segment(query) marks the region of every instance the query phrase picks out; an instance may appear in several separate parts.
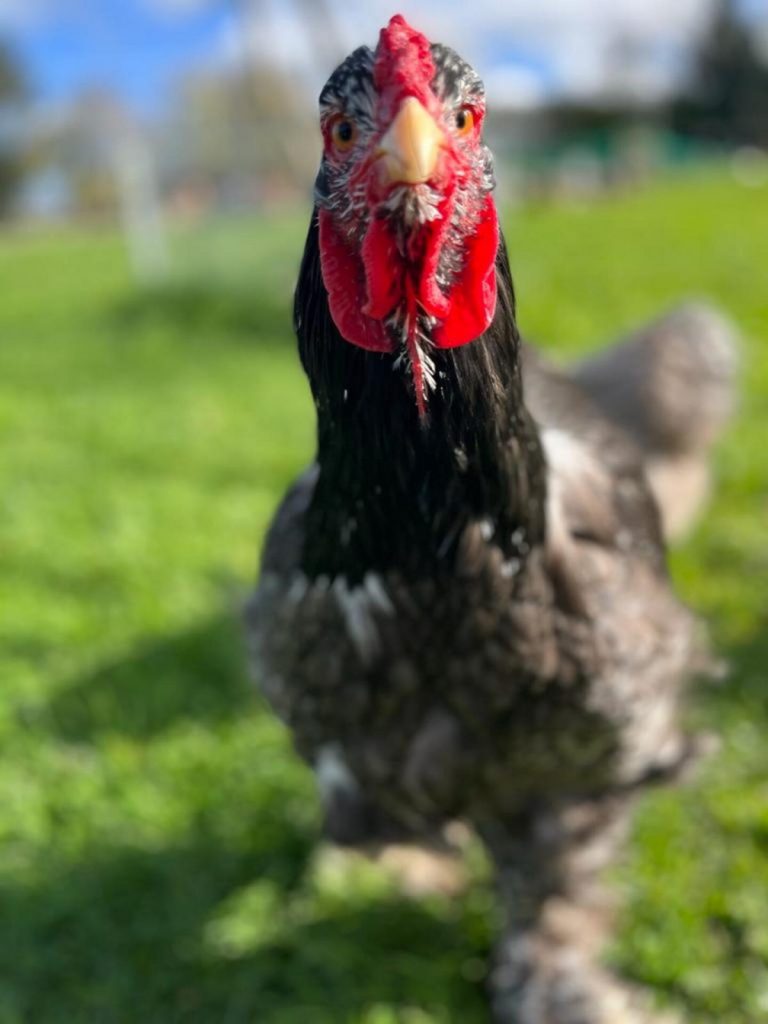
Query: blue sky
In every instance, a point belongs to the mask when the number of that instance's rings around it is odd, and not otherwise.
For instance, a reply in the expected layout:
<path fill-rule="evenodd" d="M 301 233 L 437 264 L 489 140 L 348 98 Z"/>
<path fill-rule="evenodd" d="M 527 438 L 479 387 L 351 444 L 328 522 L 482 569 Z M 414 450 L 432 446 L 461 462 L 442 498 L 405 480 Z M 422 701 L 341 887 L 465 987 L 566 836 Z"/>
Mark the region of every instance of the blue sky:
<path fill-rule="evenodd" d="M 646 65 L 637 69 L 639 89 L 652 89 L 668 73 L 707 14 L 709 0 L 472 0 L 370 0 L 363 5 L 331 0 L 344 45 L 375 40 L 376 30 L 398 6 L 420 27 L 447 41 L 460 40 L 463 54 L 483 69 L 485 78 L 496 78 L 496 93 L 505 88 L 512 100 L 529 101 L 553 89 L 576 92 L 599 88 L 602 61 L 617 33 L 640 38 L 647 53 Z M 109 86 L 142 113 L 160 111 L 173 83 L 187 69 L 231 58 L 236 42 L 234 10 L 241 0 L 0 0 L 0 31 L 11 38 L 26 63 L 34 90 L 42 103 L 64 103 L 88 86 Z M 321 83 L 324 70 L 313 65 L 310 39 L 302 29 L 290 0 L 269 0 L 246 42 L 255 58 L 275 59 L 291 72 L 302 75 L 314 90 Z M 768 9 L 768 0 L 740 0 L 744 7 L 757 14 Z"/>
<path fill-rule="evenodd" d="M 13 19 L 5 30 L 25 63 L 35 92 L 41 99 L 55 103 L 68 100 L 88 86 L 107 85 L 123 96 L 130 104 L 144 111 L 156 109 L 173 81 L 184 68 L 198 65 L 207 60 L 224 31 L 228 15 L 225 4 L 214 4 L 184 13 L 163 12 L 140 0 L 100 0 L 87 6 L 61 3 L 28 18 L 21 15 Z M 0 0 L 0 16 L 5 1 Z"/>

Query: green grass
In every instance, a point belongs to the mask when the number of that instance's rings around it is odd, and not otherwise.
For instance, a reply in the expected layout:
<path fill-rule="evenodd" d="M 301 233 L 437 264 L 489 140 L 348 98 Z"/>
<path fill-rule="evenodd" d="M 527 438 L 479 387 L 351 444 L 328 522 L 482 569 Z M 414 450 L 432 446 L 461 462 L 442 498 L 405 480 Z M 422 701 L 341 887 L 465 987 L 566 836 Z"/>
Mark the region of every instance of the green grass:
<path fill-rule="evenodd" d="M 253 577 L 261 536 L 280 493 L 312 451 L 313 418 L 289 329 L 290 292 L 305 229 L 303 218 L 189 229 L 174 240 L 182 272 L 172 285 L 147 293 L 132 288 L 119 240 L 108 232 L 0 239 L 0 883 L 0 1024 L 111 1022 L 378 1024 L 483 1021 L 482 965 L 489 946 L 491 896 L 482 884 L 459 900 L 406 901 L 372 868 L 360 868 L 345 882 L 318 870 L 313 858 L 318 812 L 310 776 L 292 755 L 285 734 L 255 698 L 244 672 L 237 609 Z M 709 173 L 587 206 L 527 209 L 505 217 L 524 331 L 557 353 L 582 353 L 686 294 L 709 295 L 737 318 L 745 333 L 745 394 L 739 419 L 718 453 L 718 494 L 694 537 L 672 557 L 675 576 L 685 597 L 709 618 L 734 671 L 728 686 L 701 693 L 694 713 L 723 734 L 723 750 L 692 789 L 648 796 L 620 879 L 629 896 L 614 960 L 702 1024 L 755 1024 L 768 1018 L 768 495 L 764 460 L 768 425 L 768 190 L 745 190 Z"/>

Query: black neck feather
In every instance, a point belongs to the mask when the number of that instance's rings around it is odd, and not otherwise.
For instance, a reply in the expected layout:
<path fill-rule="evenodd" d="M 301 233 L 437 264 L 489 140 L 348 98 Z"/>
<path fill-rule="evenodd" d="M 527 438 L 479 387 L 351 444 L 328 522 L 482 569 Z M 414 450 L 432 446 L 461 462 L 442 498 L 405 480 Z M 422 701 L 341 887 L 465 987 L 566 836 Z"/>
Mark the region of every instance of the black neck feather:
<path fill-rule="evenodd" d="M 514 296 L 506 250 L 502 241 L 496 266 L 499 299 L 492 324 L 478 340 L 455 349 L 433 350 L 438 388 L 428 395 L 428 419 L 421 421 L 406 369 L 393 369 L 394 355 L 368 352 L 342 340 L 332 320 L 321 275 L 317 223 L 313 215 L 297 285 L 294 316 L 302 362 L 309 379 L 317 409 L 319 479 L 308 515 L 302 566 L 309 576 L 344 574 L 354 583 L 368 572 L 396 568 L 411 577 L 450 570 L 463 529 L 470 522 L 480 520 L 507 557 L 523 558 L 529 547 L 542 541 L 544 530 L 544 464 L 537 433 L 523 402 Z"/>

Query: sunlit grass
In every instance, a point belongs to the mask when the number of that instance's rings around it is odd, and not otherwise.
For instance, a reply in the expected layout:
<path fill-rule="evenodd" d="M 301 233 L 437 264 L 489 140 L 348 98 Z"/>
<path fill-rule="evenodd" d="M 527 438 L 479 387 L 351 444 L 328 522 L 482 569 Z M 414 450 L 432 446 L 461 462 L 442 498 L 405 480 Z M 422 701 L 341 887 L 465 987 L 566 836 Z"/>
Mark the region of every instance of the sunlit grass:
<path fill-rule="evenodd" d="M 185 229 L 174 236 L 176 277 L 164 287 L 138 293 L 131 284 L 119 239 L 105 231 L 0 240 L 0 680 L 0 1024 L 147 1021 L 386 1024 L 484 1021 L 480 967 L 490 940 L 487 891 L 480 887 L 457 901 L 405 902 L 373 870 L 356 873 L 347 886 L 330 885 L 312 866 L 318 812 L 311 782 L 280 729 L 254 696 L 244 673 L 236 610 L 253 577 L 261 536 L 281 491 L 312 451 L 313 417 L 290 333 L 290 296 L 305 229 L 304 216 L 269 222 L 231 222 Z M 695 714 L 724 733 L 724 750 L 690 791 L 653 794 L 644 804 L 623 880 L 630 900 L 615 960 L 705 1024 L 753 1024 L 768 1017 L 768 492 L 764 453 L 768 428 L 768 191 L 739 189 L 724 178 L 705 174 L 592 204 L 526 209 L 505 217 L 523 330 L 556 354 L 582 353 L 685 295 L 707 295 L 731 312 L 745 331 L 745 394 L 738 422 L 718 452 L 718 493 L 693 538 L 672 557 L 675 576 L 687 599 L 708 617 L 733 668 L 731 684 L 701 696 Z"/>

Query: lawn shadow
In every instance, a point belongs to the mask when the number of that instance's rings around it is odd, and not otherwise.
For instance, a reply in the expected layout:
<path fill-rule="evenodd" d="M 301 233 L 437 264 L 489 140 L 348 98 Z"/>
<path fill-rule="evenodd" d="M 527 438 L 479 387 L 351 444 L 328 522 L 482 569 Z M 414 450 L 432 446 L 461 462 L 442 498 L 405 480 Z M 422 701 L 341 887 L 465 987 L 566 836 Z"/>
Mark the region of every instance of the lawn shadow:
<path fill-rule="evenodd" d="M 173 281 L 137 289 L 121 300 L 110 312 L 110 324 L 120 335 L 151 327 L 170 329 L 185 335 L 192 342 L 213 337 L 235 339 L 242 342 L 282 344 L 292 343 L 291 309 L 292 299 L 290 294 L 215 280 L 211 282 L 192 279 Z"/>
<path fill-rule="evenodd" d="M 480 1022 L 486 1019 L 480 981 L 486 934 L 461 907 L 412 902 L 379 889 L 371 893 L 341 882 L 329 893 L 317 894 L 317 874 L 310 869 L 319 832 L 314 813 L 273 763 L 274 752 L 254 749 L 252 769 L 260 781 L 255 799 L 243 800 L 241 813 L 231 814 L 232 787 L 213 795 L 180 839 L 160 848 L 95 844 L 74 861 L 55 848 L 41 854 L 45 863 L 20 885 L 0 885 L 0 1021 L 48 1024 L 123 1024 L 227 1021 L 233 1024 L 330 1024 L 359 1021 L 380 1004 L 421 1008 L 438 1021 Z M 258 706 L 246 675 L 242 638 L 237 617 L 221 615 L 167 640 L 147 645 L 73 683 L 52 702 L 45 715 L 56 733 L 67 741 L 86 742 L 111 731 L 148 739 L 187 717 L 209 722 L 231 717 Z M 223 941 L 216 926 L 233 908 L 236 919 Z M 474 981 L 461 975 L 465 964 L 471 963 Z"/>
<path fill-rule="evenodd" d="M 91 674 L 74 680 L 54 697 L 43 712 L 45 725 L 66 741 L 86 742 L 101 733 L 116 732 L 136 738 L 149 738 L 163 731 L 179 720 L 191 719 L 213 722 L 229 719 L 253 707 L 256 700 L 254 688 L 249 681 L 243 629 L 236 615 L 221 615 L 177 635 L 140 646 L 123 657 L 100 667 Z"/>
<path fill-rule="evenodd" d="M 461 966 L 479 957 L 459 912 L 451 915 L 391 894 L 319 901 L 307 891 L 312 837 L 280 817 L 276 794 L 272 803 L 245 811 L 252 820 L 250 840 L 233 845 L 200 828 L 182 845 L 161 850 L 103 849 L 67 869 L 43 873 L 33 885 L 0 888 L 0 1016 L 4 1020 L 59 1024 L 97 1021 L 108 1024 L 227 1021 L 231 1024 L 331 1024 L 362 1019 L 368 1010 L 383 1003 L 422 1008 L 440 1021 L 483 1022 L 481 983 L 461 978 Z M 217 939 L 216 924 L 239 900 L 244 906 L 234 930 L 234 948 Z"/>

